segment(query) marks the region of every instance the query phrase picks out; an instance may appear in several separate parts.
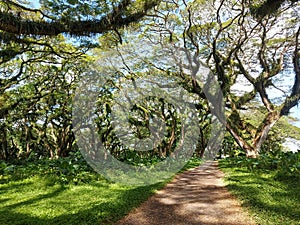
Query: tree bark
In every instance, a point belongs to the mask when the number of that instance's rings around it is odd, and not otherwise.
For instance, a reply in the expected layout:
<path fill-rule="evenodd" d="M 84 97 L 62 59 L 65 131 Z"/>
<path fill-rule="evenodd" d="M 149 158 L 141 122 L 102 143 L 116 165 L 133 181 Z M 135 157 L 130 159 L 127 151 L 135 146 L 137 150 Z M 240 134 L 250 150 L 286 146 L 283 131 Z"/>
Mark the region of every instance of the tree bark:
<path fill-rule="evenodd" d="M 273 111 L 275 112 L 270 112 L 266 117 L 262 123 L 262 125 L 257 131 L 255 137 L 253 141 L 253 145 L 255 149 L 259 152 L 263 143 L 267 138 L 268 134 L 270 130 L 276 123 L 280 118 L 280 112 L 278 111 Z"/>
<path fill-rule="evenodd" d="M 8 150 L 7 147 L 8 149 L 7 136 L 7 132 L 5 128 L 4 127 L 2 134 L 2 144 L 1 142 L 2 150 L 2 158 L 5 160 L 7 160 L 9 156 Z"/>
<path fill-rule="evenodd" d="M 229 132 L 235 140 L 240 147 L 245 151 L 247 157 L 250 158 L 257 158 L 259 155 L 259 151 L 253 147 L 240 135 L 238 133 L 229 123 L 226 123 L 226 127 Z"/>
<path fill-rule="evenodd" d="M 52 21 L 48 22 L 44 21 L 36 21 L 32 20 L 24 19 L 11 13 L 0 11 L 0 30 L 11 34 L 24 35 L 40 35 L 55 36 L 59 34 L 66 33 L 73 35 L 80 36 L 87 36 L 93 34 L 99 34 L 118 29 L 138 21 L 145 16 L 148 10 L 151 9 L 160 3 L 160 0 L 153 0 L 144 2 L 142 7 L 134 13 L 128 15 L 128 7 L 134 2 L 129 0 L 124 0 L 110 13 L 109 13 L 98 20 L 74 21 L 68 21 L 64 22 L 60 20 L 58 21 Z"/>

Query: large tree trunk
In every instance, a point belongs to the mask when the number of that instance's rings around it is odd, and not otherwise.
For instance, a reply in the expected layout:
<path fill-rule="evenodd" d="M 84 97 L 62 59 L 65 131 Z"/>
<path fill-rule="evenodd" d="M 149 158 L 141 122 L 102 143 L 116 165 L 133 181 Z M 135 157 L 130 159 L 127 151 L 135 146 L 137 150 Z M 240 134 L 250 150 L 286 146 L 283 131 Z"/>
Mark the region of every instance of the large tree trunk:
<path fill-rule="evenodd" d="M 5 160 L 7 160 L 9 156 L 8 149 L 7 136 L 7 132 L 5 128 L 4 128 L 2 132 L 2 142 L 1 140 L 2 144 L 1 142 L 2 151 L 1 158 Z"/>
<path fill-rule="evenodd" d="M 202 129 L 200 129 L 200 132 L 197 145 L 196 146 L 196 150 L 195 150 L 197 157 L 203 158 L 204 156 L 205 150 L 207 145 L 206 141 L 204 137 L 204 133 Z"/>
<path fill-rule="evenodd" d="M 234 129 L 234 127 L 228 123 L 227 123 L 226 127 L 227 129 L 231 134 L 237 143 L 245 152 L 247 157 L 250 158 L 257 158 L 259 155 L 260 150 L 262 146 L 262 145 L 267 138 L 268 134 L 271 129 L 276 123 L 280 118 L 281 116 L 279 111 L 272 111 L 274 112 L 270 112 L 262 122 L 260 127 L 258 128 L 254 137 L 252 138 L 251 143 L 247 142 L 237 131 L 238 128 Z"/>
<path fill-rule="evenodd" d="M 256 133 L 255 137 L 253 141 L 253 145 L 255 149 L 260 150 L 262 145 L 267 138 L 268 134 L 271 129 L 281 117 L 279 111 L 273 111 L 275 112 L 270 112 L 266 117 L 262 123 L 262 124 L 258 129 Z"/>
<path fill-rule="evenodd" d="M 239 135 L 237 131 L 228 123 L 227 122 L 226 127 L 227 129 L 232 136 L 235 140 L 238 145 L 245 151 L 247 157 L 250 158 L 257 158 L 259 154 L 259 150 L 250 145 L 241 135 Z"/>

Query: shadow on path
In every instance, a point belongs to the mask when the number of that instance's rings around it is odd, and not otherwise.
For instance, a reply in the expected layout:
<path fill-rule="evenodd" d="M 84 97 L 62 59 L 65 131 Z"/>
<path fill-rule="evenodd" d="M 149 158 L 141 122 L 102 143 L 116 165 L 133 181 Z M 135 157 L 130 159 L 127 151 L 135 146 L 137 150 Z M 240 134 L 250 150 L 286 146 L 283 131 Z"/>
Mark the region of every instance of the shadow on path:
<path fill-rule="evenodd" d="M 225 186 L 222 180 L 224 174 L 218 168 L 217 162 L 213 161 L 208 161 L 196 168 L 185 172 L 176 176 L 174 180 L 162 189 L 123 219 L 115 224 L 120 225 L 205 225 L 251 225 L 255 224 L 251 218 L 247 215 L 240 205 L 228 191 Z"/>

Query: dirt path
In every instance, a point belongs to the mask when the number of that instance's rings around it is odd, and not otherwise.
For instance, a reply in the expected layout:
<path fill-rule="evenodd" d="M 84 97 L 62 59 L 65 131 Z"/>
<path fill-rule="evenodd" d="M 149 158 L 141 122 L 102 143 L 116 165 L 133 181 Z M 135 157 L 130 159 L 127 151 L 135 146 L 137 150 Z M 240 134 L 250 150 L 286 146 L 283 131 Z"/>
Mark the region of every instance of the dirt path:
<path fill-rule="evenodd" d="M 176 176 L 174 180 L 159 191 L 140 206 L 134 210 L 126 217 L 117 223 L 119 225 L 251 225 L 255 224 L 242 208 L 238 202 L 230 194 L 225 187 L 222 178 L 225 175 L 217 168 L 217 162 L 209 161 L 194 169 L 185 172 Z"/>

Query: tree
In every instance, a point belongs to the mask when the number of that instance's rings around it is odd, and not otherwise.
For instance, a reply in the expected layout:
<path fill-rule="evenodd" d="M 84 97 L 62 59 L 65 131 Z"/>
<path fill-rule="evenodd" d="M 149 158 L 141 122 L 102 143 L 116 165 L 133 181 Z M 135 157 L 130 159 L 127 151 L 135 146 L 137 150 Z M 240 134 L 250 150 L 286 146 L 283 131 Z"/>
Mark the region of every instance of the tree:
<path fill-rule="evenodd" d="M 170 43 L 170 38 L 163 35 L 162 31 L 159 31 L 159 25 L 156 28 L 155 24 L 160 24 L 160 21 L 152 21 L 152 16 L 145 18 L 143 25 L 139 25 L 129 28 L 124 31 L 124 42 L 120 45 L 118 36 L 110 34 L 103 35 L 100 40 L 102 47 L 94 53 L 99 57 L 98 59 L 101 65 L 98 69 L 99 73 L 107 77 L 113 77 L 113 81 L 108 82 L 111 86 L 103 89 L 106 96 L 114 97 L 112 90 L 118 89 L 118 85 L 130 80 L 134 83 L 136 78 L 148 76 L 152 76 L 153 82 L 153 86 L 157 85 L 163 87 L 164 85 L 160 83 L 160 79 L 155 76 L 159 74 L 163 76 L 189 92 L 197 102 L 194 106 L 198 111 L 200 134 L 197 133 L 198 141 L 195 154 L 202 157 L 208 145 L 208 140 L 210 136 L 211 128 L 210 124 L 212 121 L 212 114 L 209 109 L 208 101 L 205 97 L 204 91 L 199 89 L 199 84 L 194 82 L 192 77 L 180 72 L 180 67 L 189 66 L 188 64 L 184 65 L 180 63 L 176 63 L 175 55 L 176 53 L 168 51 L 169 47 L 176 51 Z M 101 120 L 106 120 L 106 125 L 102 125 L 102 134 L 112 140 L 111 135 L 108 135 L 112 128 L 109 124 L 109 120 L 107 116 L 101 116 Z M 109 107 L 108 114 L 106 106 L 101 110 L 109 115 L 111 111 L 109 103 Z M 176 8 L 175 4 L 167 7 L 167 10 L 171 10 L 170 7 Z M 150 112 L 150 115 L 158 114 L 155 110 Z M 176 99 L 179 93 L 174 93 L 174 99 Z M 151 107 L 158 108 L 161 112 L 161 106 Z M 144 108 L 150 107 L 148 102 Z M 172 34 L 175 40 L 177 34 Z M 159 156 L 169 155 L 165 153 Z M 106 66 L 108 63 L 111 67 Z M 105 99 L 101 101 L 107 102 Z M 147 52 L 146 55 L 142 52 Z"/>
<path fill-rule="evenodd" d="M 38 10 L 17 1 L 5 0 L 0 3 L 0 39 L 1 43 L 0 58 L 0 126 L 4 131 L 1 135 L 1 150 L 4 155 L 9 155 L 8 149 L 19 148 L 25 139 L 32 139 L 31 143 L 21 149 L 30 149 L 36 142 L 48 147 L 51 157 L 62 155 L 65 148 L 69 149 L 70 141 L 59 142 L 56 138 L 69 132 L 70 128 L 69 120 L 70 116 L 69 102 L 75 83 L 68 84 L 68 76 L 78 76 L 84 66 L 80 63 L 86 52 L 94 47 L 99 47 L 95 38 L 100 34 L 100 45 L 115 48 L 121 45 L 125 45 L 127 40 L 131 41 L 130 35 L 143 38 L 163 47 L 170 47 L 183 50 L 190 53 L 191 58 L 207 64 L 218 81 L 224 96 L 227 120 L 225 124 L 227 129 L 238 144 L 250 157 L 257 157 L 262 145 L 266 139 L 270 130 L 282 116 L 287 115 L 292 107 L 298 104 L 300 96 L 299 41 L 300 28 L 297 20 L 299 5 L 298 1 L 275 1 L 271 0 L 261 1 L 205 1 L 201 0 L 189 1 L 182 0 L 170 1 L 133 1 L 127 0 L 114 2 L 93 1 L 88 4 L 83 0 L 52 1 L 48 0 L 40 1 L 41 6 Z M 180 84 L 191 93 L 199 95 L 198 110 L 203 127 L 198 151 L 201 156 L 206 146 L 205 133 L 210 129 L 206 124 L 211 118 L 212 113 L 208 108 L 208 98 L 197 81 L 183 70 L 176 70 L 172 67 L 161 67 L 162 62 L 157 62 L 154 55 L 151 60 L 145 61 L 138 65 L 137 72 L 141 72 L 143 65 L 154 66 L 161 74 L 178 79 Z M 264 119 L 258 124 L 252 124 L 245 116 L 245 112 L 257 98 L 264 108 Z M 270 90 L 282 90 L 277 81 L 288 74 L 293 77 L 289 90 L 283 90 L 283 98 L 278 101 L 270 97 Z M 244 92 L 236 92 L 235 87 L 241 80 L 253 88 Z M 65 42 L 65 37 L 80 37 L 70 45 Z M 40 142 L 35 140 L 41 130 L 46 139 Z M 36 109 L 38 115 L 34 115 L 29 109 Z M 42 126 L 38 125 L 39 120 L 46 121 Z M 69 66 L 77 62 L 78 68 Z M 51 84 L 48 93 L 46 84 Z M 107 37 L 113 37 L 113 41 L 107 39 Z M 204 9 L 199 13 L 200 8 Z"/>
<path fill-rule="evenodd" d="M 139 21 L 150 9 L 157 5 L 160 1 L 132 1 L 128 0 L 107 2 L 108 1 L 87 1 L 81 0 L 53 1 L 45 0 L 41 1 L 38 9 L 32 7 L 24 1 L 5 0 L 0 3 L 0 92 L 1 102 L 0 107 L 1 142 L 1 158 L 6 159 L 18 157 L 27 157 L 32 153 L 43 156 L 57 157 L 64 156 L 73 148 L 74 138 L 71 122 L 71 103 L 76 83 L 83 71 L 83 58 L 87 59 L 85 52 L 96 45 L 92 44 L 95 39 L 90 37 L 97 34 L 101 34 L 111 31 L 120 36 L 118 29 Z M 66 36 L 74 38 L 73 46 L 66 43 Z M 75 40 L 79 35 L 80 39 Z"/>
<path fill-rule="evenodd" d="M 104 155 L 108 152 L 116 158 L 120 160 L 135 164 L 139 163 L 143 163 L 147 164 L 160 161 L 169 156 L 177 158 L 177 151 L 183 130 L 181 111 L 175 106 L 164 98 L 160 86 L 169 87 L 169 91 L 176 89 L 176 77 L 169 77 L 168 82 L 163 82 L 162 79 L 166 74 L 154 69 L 148 72 L 143 71 L 147 66 L 143 63 L 143 59 L 126 53 L 126 49 L 130 49 L 130 53 L 136 52 L 131 44 L 125 45 L 116 48 L 104 47 L 93 52 L 97 55 L 97 60 L 91 71 L 91 80 L 87 82 L 87 86 L 80 86 L 80 90 L 84 90 L 81 94 L 77 95 L 75 106 L 75 121 L 79 121 L 75 127 L 79 129 L 84 128 L 89 128 L 90 124 L 90 119 L 83 120 L 84 110 L 89 107 L 87 102 L 93 102 L 92 97 L 89 97 L 91 90 L 96 90 L 97 100 L 97 108 L 95 108 L 97 129 L 102 145 L 105 149 Z M 109 35 L 105 38 L 107 43 L 116 44 L 115 39 Z M 143 90 L 154 88 L 157 92 L 146 93 Z M 89 90 L 89 83 L 94 84 L 99 81 L 99 84 Z M 91 146 L 86 151 L 93 155 Z M 143 78 L 151 81 L 146 83 Z M 90 110 L 86 110 L 88 115 Z M 89 138 L 93 135 L 89 133 Z M 119 62 L 123 59 L 123 63 Z M 133 58 L 137 59 L 130 61 Z M 94 79 L 98 81 L 93 82 Z M 99 86 L 100 90 L 98 94 Z"/>
<path fill-rule="evenodd" d="M 23 49 L 27 49 L 22 54 L 7 61 L 3 61 L 0 66 L 1 80 L 2 84 L 0 88 L 0 106 L 1 146 L 0 159 L 28 158 L 31 155 L 55 158 L 68 155 L 73 148 L 75 138 L 73 134 L 71 121 L 72 115 L 72 99 L 77 81 L 81 76 L 89 58 L 82 52 L 77 50 L 69 44 L 64 43 L 64 39 L 61 35 L 48 41 L 46 45 L 40 44 L 28 45 Z M 33 41 L 36 43 L 46 43 L 42 41 Z"/>
<path fill-rule="evenodd" d="M 240 97 L 229 95 L 228 101 L 231 106 L 232 111 L 227 124 L 227 128 L 242 148 L 246 150 L 248 156 L 252 157 L 256 157 L 270 130 L 282 116 L 288 115 L 290 109 L 296 105 L 300 98 L 299 67 L 299 33 L 300 29 L 293 19 L 293 15 L 294 11 L 288 7 L 281 11 L 279 10 L 277 15 L 267 17 L 257 22 L 252 21 L 247 28 L 245 20 L 243 24 L 239 25 L 237 31 L 244 36 L 235 43 L 226 54 L 218 49 L 217 44 L 223 41 L 222 39 L 230 36 L 222 25 L 214 39 L 213 56 L 217 72 L 221 79 L 225 80 L 227 75 L 223 72 L 229 72 L 233 69 L 232 75 L 242 74 L 253 87 L 253 91 Z M 242 118 L 242 105 L 252 100 L 258 94 L 265 108 L 265 117 L 257 127 L 253 127 Z M 267 88 L 276 87 L 276 77 L 281 76 L 288 72 L 293 67 L 294 78 L 294 82 L 289 94 L 285 93 L 285 98 L 280 105 L 268 96 L 269 92 Z M 281 27 L 281 31 L 286 32 L 286 36 L 272 28 L 279 26 L 281 20 L 285 20 L 286 26 Z M 259 64 L 258 73 L 254 72 L 250 65 L 254 66 Z M 238 19 L 245 18 L 250 19 L 247 14 Z M 248 132 L 244 135 L 240 133 L 246 130 Z M 249 38 L 252 34 L 253 38 Z M 249 49 L 255 53 L 251 53 Z M 259 28 L 256 31 L 255 27 Z M 289 13 L 282 13 L 285 11 Z M 221 9 L 222 5 L 218 8 Z"/>
<path fill-rule="evenodd" d="M 174 5 L 166 3 L 144 23 L 148 27 L 144 33 L 155 42 L 164 45 L 168 42 L 179 48 L 183 48 L 191 52 L 195 58 L 203 58 L 219 81 L 225 99 L 227 120 L 226 128 L 238 144 L 246 153 L 248 157 L 257 157 L 262 145 L 266 139 L 270 130 L 282 116 L 288 115 L 290 109 L 298 104 L 300 98 L 299 39 L 300 28 L 296 18 L 299 7 L 298 3 L 285 5 L 281 2 L 279 7 L 274 10 L 272 14 L 257 18 L 252 15 L 247 2 L 237 0 L 234 4 L 230 1 L 173 1 Z M 248 108 L 250 103 L 258 99 L 264 107 L 264 117 L 257 126 L 252 124 L 245 118 L 244 111 Z M 292 74 L 289 90 L 282 90 L 278 85 L 277 79 L 287 74 Z M 242 81 L 246 82 L 253 90 L 237 93 L 234 86 Z M 279 102 L 269 96 L 271 88 L 284 91 L 282 98 Z M 203 98 L 203 94 L 196 83 L 188 83 L 191 91 L 197 93 Z M 188 81 L 192 78 L 187 74 L 177 72 L 173 74 Z M 199 13 L 199 8 L 206 9 Z M 155 32 L 159 35 L 153 36 Z"/>
<path fill-rule="evenodd" d="M 298 103 L 300 97 L 299 42 L 300 26 L 294 21 L 295 12 L 298 8 L 287 7 L 282 9 L 278 9 L 277 14 L 256 20 L 250 16 L 245 5 L 238 2 L 232 6 L 227 2 L 221 0 L 221 4 L 215 4 L 216 14 L 212 21 L 202 25 L 198 25 L 196 21 L 195 12 L 189 14 L 193 24 L 189 25 L 194 29 L 190 35 L 190 41 L 198 41 L 204 43 L 203 47 L 209 52 L 207 63 L 211 65 L 212 71 L 217 75 L 225 97 L 228 108 L 228 117 L 226 127 L 239 145 L 247 153 L 248 157 L 257 157 L 262 145 L 266 139 L 270 130 L 281 117 L 288 114 L 290 109 Z M 276 80 L 279 76 L 283 76 L 293 69 L 293 73 L 294 81 L 289 94 L 285 93 L 284 99 L 281 103 L 277 103 L 269 97 L 269 87 L 277 88 Z M 255 99 L 255 97 L 259 97 L 265 108 L 265 114 L 264 118 L 258 126 L 254 126 L 243 118 L 243 109 L 249 103 Z M 233 92 L 232 87 L 242 75 L 246 79 L 248 84 L 252 85 L 253 90 L 240 95 Z M 205 31 L 210 33 L 210 40 L 202 35 Z M 209 26 L 210 31 L 204 28 L 205 24 Z M 281 25 L 283 20 L 286 25 Z M 280 32 L 276 27 L 280 27 Z"/>

